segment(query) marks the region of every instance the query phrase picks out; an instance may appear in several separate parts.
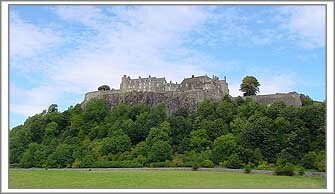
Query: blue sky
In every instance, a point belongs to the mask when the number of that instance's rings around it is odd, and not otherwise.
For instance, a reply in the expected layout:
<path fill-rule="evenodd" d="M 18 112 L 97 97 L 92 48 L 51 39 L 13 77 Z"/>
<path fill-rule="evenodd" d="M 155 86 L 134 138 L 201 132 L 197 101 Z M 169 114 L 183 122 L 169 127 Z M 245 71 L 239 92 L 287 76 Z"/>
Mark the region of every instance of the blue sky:
<path fill-rule="evenodd" d="M 261 83 L 260 94 L 295 91 L 306 94 L 317 100 L 325 100 L 325 8 L 321 6 L 155 6 L 40 6 L 10 5 L 10 126 L 13 127 L 24 122 L 27 117 L 41 112 L 51 104 L 56 103 L 61 111 L 83 100 L 85 92 L 96 90 L 99 85 L 107 84 L 114 88 L 119 88 L 121 76 L 125 74 L 135 77 L 152 75 L 158 77 L 165 76 L 167 80 L 182 82 L 183 78 L 193 75 L 217 75 L 221 78 L 227 76 L 231 96 L 240 96 L 239 86 L 244 76 L 254 75 Z"/>

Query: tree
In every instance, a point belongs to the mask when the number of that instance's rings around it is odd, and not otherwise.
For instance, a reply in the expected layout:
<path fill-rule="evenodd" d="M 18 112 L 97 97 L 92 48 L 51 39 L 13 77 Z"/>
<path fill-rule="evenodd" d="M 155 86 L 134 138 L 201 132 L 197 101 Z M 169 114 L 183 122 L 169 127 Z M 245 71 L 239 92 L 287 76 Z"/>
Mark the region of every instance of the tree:
<path fill-rule="evenodd" d="M 248 96 L 255 95 L 259 92 L 259 88 L 260 84 L 255 77 L 251 76 L 247 76 L 245 77 L 244 77 L 240 86 L 240 91 L 244 92 L 243 96 Z"/>
<path fill-rule="evenodd" d="M 102 154 L 107 155 L 110 153 L 114 154 L 121 153 L 128 150 L 130 148 L 131 142 L 129 137 L 125 134 L 121 132 L 118 132 L 120 133 L 114 135 L 111 137 L 105 138 L 103 139 Z"/>
<path fill-rule="evenodd" d="M 192 131 L 191 134 L 190 142 L 192 150 L 199 152 L 206 150 L 207 148 L 211 146 L 212 142 L 208 140 L 208 136 L 205 129 L 200 129 L 198 130 Z"/>
<path fill-rule="evenodd" d="M 151 147 L 148 154 L 148 158 L 149 162 L 162 162 L 171 159 L 172 155 L 172 150 L 170 144 L 169 144 L 165 141 L 156 141 Z"/>
<path fill-rule="evenodd" d="M 74 160 L 72 156 L 72 146 L 65 144 L 59 144 L 56 149 L 48 158 L 48 162 L 51 167 L 65 167 L 71 165 Z"/>
<path fill-rule="evenodd" d="M 312 105 L 313 104 L 313 100 L 307 95 L 301 94 L 300 97 L 302 104 L 302 106 Z"/>
<path fill-rule="evenodd" d="M 219 162 L 224 161 L 222 160 L 227 160 L 229 156 L 237 152 L 238 148 L 238 145 L 233 134 L 226 134 L 228 135 L 224 135 L 217 138 L 214 142 L 212 150 L 212 158 L 214 163 L 219 164 Z"/>
<path fill-rule="evenodd" d="M 58 112 L 58 105 L 56 104 L 51 104 L 48 109 L 48 113 L 54 112 Z"/>
<path fill-rule="evenodd" d="M 95 99 L 90 101 L 89 101 L 87 105 L 86 104 L 86 109 L 83 115 L 84 119 L 84 121 L 92 123 L 93 122 L 102 122 L 108 113 L 109 109 L 108 105 L 106 101 L 102 99 Z"/>
<path fill-rule="evenodd" d="M 107 85 L 103 85 L 97 88 L 99 89 L 97 90 L 101 91 L 105 91 L 110 90 L 110 87 Z"/>

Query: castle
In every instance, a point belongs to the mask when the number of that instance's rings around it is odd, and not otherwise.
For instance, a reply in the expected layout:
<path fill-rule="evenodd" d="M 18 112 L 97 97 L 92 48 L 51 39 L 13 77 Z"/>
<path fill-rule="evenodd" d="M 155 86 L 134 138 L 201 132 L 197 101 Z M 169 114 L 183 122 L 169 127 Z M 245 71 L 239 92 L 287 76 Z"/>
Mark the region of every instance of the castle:
<path fill-rule="evenodd" d="M 222 99 L 225 95 L 229 95 L 228 84 L 225 77 L 221 81 L 218 76 L 213 75 L 212 78 L 206 75 L 200 76 L 196 76 L 192 75 L 190 78 L 186 78 L 179 84 L 177 83 L 167 82 L 164 77 L 160 78 L 152 77 L 150 75 L 146 78 L 131 79 L 130 76 L 124 75 L 121 80 L 120 89 L 104 90 L 89 92 L 85 94 L 85 98 L 82 104 L 83 108 L 90 99 L 104 99 L 107 101 L 111 108 L 121 103 L 132 104 L 138 104 L 140 103 L 149 105 L 153 105 L 161 103 L 165 104 L 170 112 L 174 112 L 179 108 L 183 107 L 189 109 L 195 109 L 198 103 L 203 101 L 204 99 L 217 100 Z M 301 106 L 301 102 L 300 95 L 294 91 L 289 93 L 279 93 L 267 95 L 250 96 L 253 100 L 259 103 L 268 105 L 277 102 L 281 101 L 290 106 Z"/>
<path fill-rule="evenodd" d="M 224 80 L 219 80 L 219 78 L 215 75 L 211 78 L 206 75 L 204 76 L 199 76 L 195 77 L 193 74 L 191 78 L 185 78 L 181 83 L 181 84 L 169 82 L 168 84 L 163 76 L 163 78 L 158 78 L 149 76 L 148 78 L 143 78 L 139 77 L 138 79 L 132 79 L 128 76 L 124 75 L 121 82 L 120 87 L 120 91 L 124 93 L 127 92 L 137 91 L 138 92 L 167 92 L 180 91 L 203 90 L 212 90 L 217 92 L 223 95 L 229 94 L 228 85 L 226 81 L 226 76 Z"/>

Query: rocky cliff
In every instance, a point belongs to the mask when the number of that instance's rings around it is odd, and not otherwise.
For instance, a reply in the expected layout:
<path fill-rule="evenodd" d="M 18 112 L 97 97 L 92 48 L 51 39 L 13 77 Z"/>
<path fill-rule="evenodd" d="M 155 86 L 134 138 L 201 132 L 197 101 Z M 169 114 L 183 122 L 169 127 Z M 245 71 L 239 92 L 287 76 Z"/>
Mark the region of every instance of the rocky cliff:
<path fill-rule="evenodd" d="M 163 103 L 167 105 L 169 112 L 175 112 L 178 108 L 183 107 L 193 110 L 196 108 L 197 104 L 205 99 L 218 100 L 223 98 L 222 94 L 213 90 L 195 90 L 187 91 L 153 92 L 137 92 L 133 91 L 124 93 L 117 90 L 112 91 L 98 91 L 87 93 L 83 102 L 82 107 L 84 108 L 88 101 L 92 99 L 104 99 L 107 101 L 111 108 L 116 105 L 124 103 L 129 104 L 137 104 L 142 103 L 148 105 L 154 105 L 159 103 Z M 299 94 L 295 92 L 288 93 L 279 93 L 275 94 L 265 95 L 249 96 L 258 103 L 267 105 L 276 102 L 282 102 L 289 106 L 293 106 L 298 107 L 302 105 Z"/>

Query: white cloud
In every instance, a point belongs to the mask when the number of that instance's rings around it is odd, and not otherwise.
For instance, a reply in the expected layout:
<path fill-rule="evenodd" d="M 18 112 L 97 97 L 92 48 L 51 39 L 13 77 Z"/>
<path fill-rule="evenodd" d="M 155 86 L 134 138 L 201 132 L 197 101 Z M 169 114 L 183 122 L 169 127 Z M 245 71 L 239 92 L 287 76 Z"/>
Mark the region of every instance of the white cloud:
<path fill-rule="evenodd" d="M 280 10 L 282 26 L 290 32 L 293 40 L 297 40 L 302 47 L 311 49 L 316 48 L 323 47 L 325 43 L 325 6 L 316 6 L 311 5 L 307 6 L 289 6 L 278 9 Z"/>
<path fill-rule="evenodd" d="M 40 59 L 31 59 L 44 68 L 39 69 L 46 79 L 47 85 L 25 90 L 19 89 L 14 93 L 19 101 L 13 103 L 12 111 L 25 115 L 30 115 L 40 112 L 52 103 L 59 103 L 62 96 L 67 93 L 77 94 L 83 96 L 85 92 L 95 90 L 100 84 L 107 84 L 114 88 L 119 88 L 121 76 L 125 74 L 132 76 L 166 76 L 167 81 L 171 80 L 180 82 L 184 77 L 188 77 L 192 74 L 198 75 L 208 73 L 208 67 L 231 69 L 245 69 L 249 66 L 229 62 L 223 65 L 219 65 L 206 53 L 198 51 L 189 47 L 188 43 L 197 40 L 195 44 L 215 45 L 230 42 L 235 44 L 235 40 L 251 37 L 244 44 L 252 43 L 261 45 L 270 44 L 273 40 L 273 36 L 279 36 L 276 30 L 270 31 L 264 31 L 257 36 L 250 36 L 255 33 L 245 25 L 246 19 L 235 9 L 227 9 L 227 12 L 221 12 L 217 14 L 212 13 L 209 8 L 197 6 L 176 6 L 172 8 L 168 6 L 159 6 L 113 7 L 113 17 L 107 16 L 99 7 L 85 6 L 58 6 L 51 9 L 62 19 L 68 23 L 75 22 L 85 25 L 85 29 L 94 30 L 93 36 L 62 36 L 63 41 L 70 43 L 76 42 L 76 48 L 65 54 L 57 52 L 49 57 L 47 61 L 39 63 Z M 59 42 L 59 34 L 48 28 L 42 28 L 18 19 L 15 26 L 19 38 L 13 42 L 15 50 L 12 54 L 16 52 L 22 56 L 33 57 L 36 53 L 43 52 Z M 255 74 L 261 84 L 261 94 L 280 92 L 288 92 L 295 87 L 295 81 L 293 76 L 282 74 L 271 76 L 264 74 Z M 301 11 L 300 15 L 294 12 L 284 13 L 290 16 L 287 28 L 291 33 L 300 34 L 304 37 L 320 40 L 311 32 L 301 32 L 297 29 L 310 30 L 308 25 L 297 21 L 308 14 Z M 241 95 L 238 82 L 229 82 L 230 94 L 234 96 Z M 209 27 L 204 29 L 204 25 L 216 26 L 221 23 L 220 35 L 211 32 Z M 190 39 L 190 33 L 200 33 L 198 39 Z M 27 38 L 23 35 L 30 31 L 32 36 Z M 283 37 L 276 37 L 277 41 Z M 314 41 L 309 41 L 316 45 Z"/>
<path fill-rule="evenodd" d="M 42 52 L 46 52 L 47 50 L 60 43 L 61 39 L 61 35 L 49 27 L 43 27 L 35 25 L 26 21 L 22 19 L 14 12 L 10 17 L 10 51 L 11 57 L 18 58 L 25 58 L 32 57 Z"/>
<path fill-rule="evenodd" d="M 119 10 L 113 20 L 101 20 L 99 24 L 95 23 L 97 17 L 105 18 L 97 7 L 76 7 L 76 11 L 71 7 L 58 7 L 53 10 L 61 17 L 69 22 L 79 22 L 94 30 L 95 34 L 89 38 L 82 39 L 77 48 L 70 53 L 63 55 L 56 55 L 48 59 L 48 63 L 39 63 L 46 66 L 40 69 L 44 75 L 47 87 L 38 87 L 26 90 L 16 88 L 12 90 L 12 93 L 18 101 L 12 103 L 12 111 L 24 115 L 29 115 L 40 112 L 52 103 L 57 103 L 61 98 L 61 96 L 69 92 L 83 96 L 85 92 L 95 90 L 100 84 L 108 84 L 112 87 L 119 88 L 120 81 L 122 74 L 127 74 L 133 77 L 150 75 L 159 77 L 166 76 L 167 81 L 171 80 L 180 82 L 184 77 L 188 77 L 192 74 L 205 74 L 205 71 L 199 66 L 204 64 L 206 56 L 184 46 L 184 39 L 188 33 L 196 28 L 204 22 L 207 16 L 205 11 L 198 7 L 187 7 L 179 6 L 172 9 L 168 7 L 156 7 L 138 7 L 129 9 Z M 89 17 L 83 17 L 79 14 L 89 15 L 92 11 L 94 13 Z M 22 28 L 22 32 L 26 32 L 29 28 Z"/>
<path fill-rule="evenodd" d="M 69 6 L 56 6 L 52 8 L 51 9 L 55 11 L 55 12 L 61 19 L 69 21 L 73 21 L 82 23 L 82 24 L 90 27 L 94 27 L 98 25 L 105 18 L 103 14 L 102 15 L 101 10 L 96 7 L 92 6 L 85 6 L 71 5 Z"/>
<path fill-rule="evenodd" d="M 93 27 L 97 32 L 95 38 L 86 42 L 84 46 L 74 53 L 67 57 L 58 59 L 53 65 L 59 67 L 53 77 L 55 80 L 70 83 L 86 89 L 94 89 L 99 85 L 107 82 L 113 87 L 119 87 L 120 77 L 124 74 L 128 74 L 131 76 L 144 76 L 150 74 L 153 76 L 164 76 L 174 81 L 179 81 L 191 72 L 196 73 L 204 73 L 204 71 L 198 67 L 199 59 L 205 57 L 193 50 L 183 46 L 185 36 L 197 26 L 201 25 L 205 20 L 207 16 L 205 10 L 195 7 L 187 7 L 179 6 L 172 9 L 169 7 L 155 7 L 148 6 L 142 7 L 118 9 L 113 20 L 104 23 L 102 28 L 97 28 Z"/>
<path fill-rule="evenodd" d="M 30 116 L 34 114 L 42 112 L 45 108 L 46 110 L 50 104 L 55 103 L 59 95 L 55 89 L 51 87 L 47 86 L 41 86 L 33 88 L 27 89 L 18 88 L 18 87 L 11 83 L 10 86 L 11 103 L 10 101 L 11 112 L 17 113 L 26 116 Z"/>

